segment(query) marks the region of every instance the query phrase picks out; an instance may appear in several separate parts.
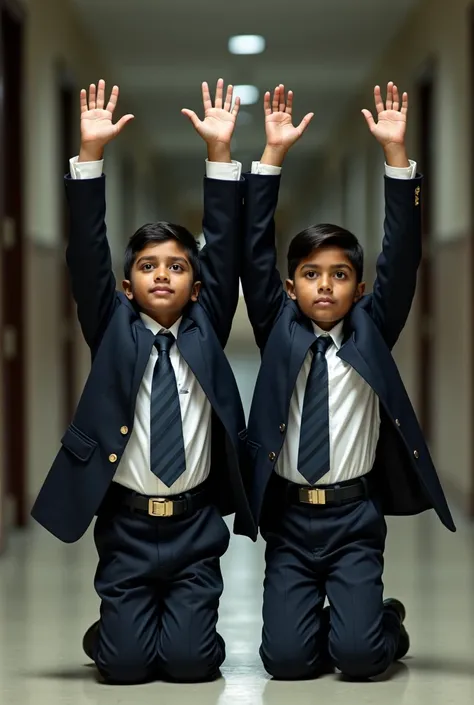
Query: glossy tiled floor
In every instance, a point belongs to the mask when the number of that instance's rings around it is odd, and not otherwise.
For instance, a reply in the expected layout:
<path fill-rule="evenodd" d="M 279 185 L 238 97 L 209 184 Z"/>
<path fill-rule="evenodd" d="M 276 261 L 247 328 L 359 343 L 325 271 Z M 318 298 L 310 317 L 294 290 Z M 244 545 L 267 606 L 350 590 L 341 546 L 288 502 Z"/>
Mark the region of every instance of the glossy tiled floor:
<path fill-rule="evenodd" d="M 224 561 L 226 588 L 221 608 L 220 629 L 228 644 L 228 656 L 221 681 L 197 686 L 157 684 L 124 688 L 101 685 L 96 680 L 94 667 L 87 663 L 81 649 L 82 632 L 97 615 L 97 602 L 92 586 L 95 556 L 90 533 L 78 545 L 64 546 L 35 526 L 23 535 L 13 536 L 6 555 L 0 559 L 0 704 L 5 705 L 65 705 L 165 703 L 169 705 L 235 705 L 305 705 L 309 703 L 393 704 L 470 705 L 474 702 L 474 529 L 461 523 L 458 533 L 452 536 L 440 526 L 434 516 L 426 515 L 415 518 L 390 520 L 386 567 L 386 594 L 396 594 L 405 601 L 408 611 L 407 623 L 412 639 L 411 655 L 390 674 L 377 682 L 358 684 L 344 682 L 336 674 L 313 682 L 283 683 L 269 681 L 258 659 L 263 561 L 261 543 L 255 545 L 239 537 L 234 538 Z"/>

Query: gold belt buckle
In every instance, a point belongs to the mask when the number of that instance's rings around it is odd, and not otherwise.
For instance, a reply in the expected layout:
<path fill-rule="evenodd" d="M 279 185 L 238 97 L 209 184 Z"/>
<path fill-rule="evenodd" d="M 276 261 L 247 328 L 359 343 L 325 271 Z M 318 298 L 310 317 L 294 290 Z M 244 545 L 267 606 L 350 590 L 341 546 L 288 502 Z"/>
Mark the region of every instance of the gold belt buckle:
<path fill-rule="evenodd" d="M 304 488 L 300 488 L 300 501 L 311 504 L 318 505 L 326 505 L 326 493 L 325 489 L 315 488 L 308 489 Z"/>
<path fill-rule="evenodd" d="M 165 498 L 150 498 L 148 505 L 148 515 L 156 517 L 169 517 L 173 515 L 173 501 Z"/>

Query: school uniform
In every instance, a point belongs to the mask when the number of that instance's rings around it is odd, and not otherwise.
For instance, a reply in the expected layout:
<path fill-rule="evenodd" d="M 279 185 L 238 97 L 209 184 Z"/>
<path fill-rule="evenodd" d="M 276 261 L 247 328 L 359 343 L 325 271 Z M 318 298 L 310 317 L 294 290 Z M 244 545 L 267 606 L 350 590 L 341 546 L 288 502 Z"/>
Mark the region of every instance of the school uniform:
<path fill-rule="evenodd" d="M 229 336 L 239 294 L 240 240 L 242 182 L 219 175 L 219 165 L 208 164 L 204 188 L 204 247 L 200 253 L 202 289 L 197 303 L 191 302 L 170 330 L 165 330 L 116 290 L 105 226 L 105 182 L 101 162 L 81 164 L 71 159 L 71 173 L 65 181 L 71 216 L 67 259 L 82 332 L 91 350 L 92 367 L 73 420 L 62 440 L 62 445 L 32 511 L 33 517 L 63 542 L 78 541 L 97 514 L 94 535 L 99 558 L 95 584 L 101 603 L 100 622 L 91 654 L 104 678 L 113 683 L 134 683 L 160 677 L 184 682 L 214 678 L 225 656 L 224 642 L 216 632 L 219 600 L 223 589 L 219 558 L 228 548 L 229 531 L 222 517 L 235 512 L 247 535 L 254 537 L 256 530 L 244 488 L 246 454 L 244 413 L 234 376 L 223 350 Z"/>
<path fill-rule="evenodd" d="M 354 305 L 344 320 L 327 333 L 306 317 L 284 291 L 276 265 L 274 214 L 277 204 L 280 177 L 276 168 L 273 175 L 246 175 L 244 258 L 241 277 L 248 313 L 262 357 L 248 424 L 248 448 L 254 463 L 248 491 L 253 515 L 267 544 L 261 655 L 267 671 L 278 679 L 312 678 L 320 673 L 329 654 L 334 664 L 350 677 L 370 677 L 383 672 L 398 654 L 401 616 L 383 601 L 383 557 L 386 533 L 385 515 L 411 515 L 433 508 L 448 529 L 456 529 L 417 419 L 391 353 L 405 324 L 415 292 L 417 270 L 421 259 L 421 217 L 422 179 L 413 162 L 408 170 L 386 169 L 384 241 L 373 291 Z M 330 604 L 330 627 L 322 607 L 327 596 Z"/>

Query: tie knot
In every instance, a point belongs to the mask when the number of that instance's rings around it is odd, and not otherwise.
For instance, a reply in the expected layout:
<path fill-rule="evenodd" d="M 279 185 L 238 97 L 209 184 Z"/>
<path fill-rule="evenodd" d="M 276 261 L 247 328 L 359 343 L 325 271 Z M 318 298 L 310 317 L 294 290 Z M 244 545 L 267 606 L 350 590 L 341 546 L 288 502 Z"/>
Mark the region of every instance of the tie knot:
<path fill-rule="evenodd" d="M 321 353 L 325 355 L 327 350 L 333 343 L 332 337 L 328 335 L 322 335 L 317 338 L 314 348 L 315 353 Z"/>
<path fill-rule="evenodd" d="M 155 336 L 155 340 L 154 344 L 158 351 L 158 353 L 165 352 L 169 354 L 171 348 L 175 340 L 175 339 L 172 333 L 160 333 Z"/>

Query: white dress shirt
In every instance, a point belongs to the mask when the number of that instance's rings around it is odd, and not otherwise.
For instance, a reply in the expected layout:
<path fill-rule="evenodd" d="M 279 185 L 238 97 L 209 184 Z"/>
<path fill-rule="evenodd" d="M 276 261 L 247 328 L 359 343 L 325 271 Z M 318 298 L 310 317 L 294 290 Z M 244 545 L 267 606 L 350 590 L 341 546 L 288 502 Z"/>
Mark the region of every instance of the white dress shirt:
<path fill-rule="evenodd" d="M 186 462 L 186 470 L 171 487 L 168 487 L 150 471 L 150 405 L 153 371 L 158 355 L 156 348 L 153 348 L 137 395 L 133 428 L 129 440 L 114 477 L 114 481 L 132 490 L 144 495 L 163 496 L 176 495 L 190 490 L 205 481 L 210 472 L 211 452 L 211 406 L 198 381 L 178 350 L 175 342 L 170 351 L 170 360 L 176 376 L 180 404 Z M 103 170 L 103 160 L 94 162 L 78 162 L 78 156 L 70 160 L 70 171 L 72 179 L 85 179 L 100 178 Z M 211 178 L 227 180 L 240 180 L 241 164 L 236 162 L 222 164 L 206 161 L 206 175 Z M 156 322 L 145 314 L 141 314 L 144 325 L 154 333 L 167 332 Z M 171 327 L 170 332 L 177 338 L 181 319 Z"/>
<path fill-rule="evenodd" d="M 343 320 L 328 333 L 334 342 L 325 352 L 328 370 L 330 443 L 330 471 L 316 484 L 325 485 L 350 480 L 368 473 L 372 468 L 374 462 L 380 427 L 379 401 L 375 393 L 365 381 L 352 367 L 337 356 L 343 341 Z M 303 405 L 306 386 L 314 354 L 310 350 L 299 373 L 291 400 L 285 441 L 276 466 L 276 472 L 287 480 L 300 485 L 308 485 L 307 480 L 298 472 L 298 456 Z M 313 323 L 313 329 L 317 337 L 328 334 Z"/>
<path fill-rule="evenodd" d="M 211 405 L 197 379 L 179 352 L 177 345 L 173 343 L 170 352 L 170 359 L 176 378 L 180 404 L 186 462 L 186 470 L 171 487 L 167 486 L 150 471 L 150 408 L 153 373 L 159 352 L 153 347 L 137 396 L 133 429 L 113 481 L 144 495 L 164 496 L 180 494 L 201 484 L 209 476 L 211 457 Z M 169 332 L 142 312 L 141 317 L 144 324 L 154 334 Z M 169 330 L 177 340 L 181 318 Z"/>

